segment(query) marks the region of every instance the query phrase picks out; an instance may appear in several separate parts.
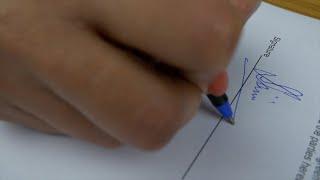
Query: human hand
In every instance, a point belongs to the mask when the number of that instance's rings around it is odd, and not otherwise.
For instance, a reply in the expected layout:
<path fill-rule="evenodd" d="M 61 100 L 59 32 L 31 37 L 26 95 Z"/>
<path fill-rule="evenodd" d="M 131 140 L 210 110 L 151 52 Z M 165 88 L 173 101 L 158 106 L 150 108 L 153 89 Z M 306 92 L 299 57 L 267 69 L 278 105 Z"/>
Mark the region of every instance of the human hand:
<path fill-rule="evenodd" d="M 150 150 L 162 148 L 185 123 L 189 121 L 197 110 L 201 95 L 217 76 L 226 77 L 224 72 L 235 47 L 243 26 L 250 15 L 257 6 L 259 0 L 189 0 L 185 1 L 169 0 L 139 0 L 135 1 L 87 0 L 54 1 L 46 0 L 39 1 L 31 0 L 20 1 L 15 0 L 1 0 L 0 5 L 0 119 L 15 122 L 49 133 L 61 133 L 107 147 L 116 147 L 122 144 L 128 144 L 143 149 Z M 218 80 L 221 85 L 210 85 L 222 93 L 226 87 L 226 80 Z"/>

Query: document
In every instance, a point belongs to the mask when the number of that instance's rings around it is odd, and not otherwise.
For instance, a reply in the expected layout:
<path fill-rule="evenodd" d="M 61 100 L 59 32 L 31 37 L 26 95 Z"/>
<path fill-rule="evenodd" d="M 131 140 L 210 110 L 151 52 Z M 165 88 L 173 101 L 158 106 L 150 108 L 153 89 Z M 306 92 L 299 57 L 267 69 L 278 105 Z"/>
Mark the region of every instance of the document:
<path fill-rule="evenodd" d="M 105 180 L 252 180 L 320 180 L 320 21 L 315 19 L 300 15 L 263 3 L 259 9 L 247 23 L 238 46 L 228 70 L 230 77 L 230 87 L 227 93 L 234 109 L 236 125 L 232 126 L 216 116 L 215 112 L 209 109 L 205 99 L 202 107 L 192 121 L 178 133 L 168 146 L 157 152 L 144 152 L 128 147 L 121 148 L 117 150 L 109 150 L 77 140 L 65 137 L 45 135 L 22 127 L 5 123 L 0 123 L 0 180 Z"/>

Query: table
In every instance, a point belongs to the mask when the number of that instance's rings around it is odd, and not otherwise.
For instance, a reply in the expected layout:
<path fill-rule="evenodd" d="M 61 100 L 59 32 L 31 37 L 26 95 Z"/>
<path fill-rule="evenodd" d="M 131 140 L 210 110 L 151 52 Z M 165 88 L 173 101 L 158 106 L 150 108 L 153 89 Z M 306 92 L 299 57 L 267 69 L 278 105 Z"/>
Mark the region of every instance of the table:
<path fill-rule="evenodd" d="M 320 0 L 264 0 L 264 1 L 280 7 L 294 11 L 302 14 L 310 16 L 316 18 L 320 19 Z"/>

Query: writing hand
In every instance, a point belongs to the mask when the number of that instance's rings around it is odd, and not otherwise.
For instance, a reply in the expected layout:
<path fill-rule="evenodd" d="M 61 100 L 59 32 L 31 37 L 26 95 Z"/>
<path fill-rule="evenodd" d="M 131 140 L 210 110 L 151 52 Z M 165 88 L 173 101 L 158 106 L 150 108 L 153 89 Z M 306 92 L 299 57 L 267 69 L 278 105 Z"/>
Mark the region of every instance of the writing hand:
<path fill-rule="evenodd" d="M 243 25 L 256 6 L 258 0 L 189 0 L 185 1 L 171 0 L 146 0 L 128 1 L 94 0 L 60 1 L 44 0 L 40 1 L 30 0 L 21 1 L 15 0 L 1 0 L 0 5 L 0 119 L 19 123 L 45 132 L 60 133 L 108 147 L 117 147 L 122 144 L 128 144 L 143 149 L 150 150 L 162 148 L 186 122 L 191 119 L 198 107 L 201 94 L 218 75 L 224 71 L 233 52 Z M 219 91 L 224 91 L 225 86 Z"/>

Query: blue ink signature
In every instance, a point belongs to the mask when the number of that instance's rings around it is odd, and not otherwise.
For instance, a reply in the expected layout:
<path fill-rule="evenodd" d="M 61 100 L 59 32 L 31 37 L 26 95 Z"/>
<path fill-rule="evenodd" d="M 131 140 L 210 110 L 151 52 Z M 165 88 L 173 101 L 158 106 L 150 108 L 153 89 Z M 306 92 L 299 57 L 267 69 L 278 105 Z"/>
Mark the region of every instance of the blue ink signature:
<path fill-rule="evenodd" d="M 249 72 L 248 78 L 247 75 L 247 68 L 249 60 L 250 59 L 246 58 L 244 60 L 243 67 L 243 71 L 242 75 L 241 86 L 236 95 L 232 101 L 236 100 L 235 104 L 234 113 L 234 119 L 236 116 L 237 112 L 239 103 L 242 93 L 243 87 L 245 86 L 246 82 L 253 72 L 255 75 L 256 85 L 252 91 L 251 96 L 251 100 L 255 101 L 257 97 L 261 92 L 263 90 L 273 90 L 285 95 L 298 101 L 302 101 L 303 93 L 296 89 L 283 85 L 278 84 L 272 81 L 271 78 L 279 77 L 277 75 L 257 68 L 252 69 L 252 72 Z M 281 98 L 277 95 L 275 95 L 274 100 L 270 101 L 269 102 L 269 103 L 274 104 Z"/>
<path fill-rule="evenodd" d="M 242 77 L 241 86 L 236 96 L 237 96 L 237 97 L 234 113 L 234 117 L 232 118 L 235 118 L 237 113 L 238 107 L 242 92 L 243 88 L 244 84 L 245 86 L 246 68 L 247 64 L 249 60 L 247 59 L 249 58 L 245 58 L 243 68 L 243 72 Z"/>
<path fill-rule="evenodd" d="M 256 100 L 257 96 L 264 90 L 273 90 L 283 94 L 295 100 L 300 101 L 302 100 L 303 94 L 303 93 L 298 90 L 288 86 L 279 84 L 275 82 L 274 81 L 273 79 L 279 76 L 275 74 L 261 69 L 256 68 L 252 70 L 255 74 L 256 84 L 251 94 L 251 100 Z"/>

